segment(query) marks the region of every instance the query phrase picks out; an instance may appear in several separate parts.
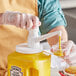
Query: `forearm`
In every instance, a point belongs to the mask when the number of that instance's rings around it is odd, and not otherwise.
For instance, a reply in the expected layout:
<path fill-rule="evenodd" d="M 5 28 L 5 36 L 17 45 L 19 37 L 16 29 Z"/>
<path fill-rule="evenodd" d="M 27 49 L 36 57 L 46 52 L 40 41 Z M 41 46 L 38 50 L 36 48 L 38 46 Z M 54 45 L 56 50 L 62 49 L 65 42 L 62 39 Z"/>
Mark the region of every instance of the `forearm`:
<path fill-rule="evenodd" d="M 61 39 L 65 41 L 69 40 L 68 39 L 68 37 L 67 32 L 64 26 L 59 26 L 55 28 L 50 31 L 49 33 L 56 31 L 57 31 L 61 30 L 62 32 L 62 34 Z M 50 45 L 51 46 L 56 44 L 57 42 L 58 44 L 59 36 L 57 35 L 53 37 L 48 39 L 47 40 Z"/>

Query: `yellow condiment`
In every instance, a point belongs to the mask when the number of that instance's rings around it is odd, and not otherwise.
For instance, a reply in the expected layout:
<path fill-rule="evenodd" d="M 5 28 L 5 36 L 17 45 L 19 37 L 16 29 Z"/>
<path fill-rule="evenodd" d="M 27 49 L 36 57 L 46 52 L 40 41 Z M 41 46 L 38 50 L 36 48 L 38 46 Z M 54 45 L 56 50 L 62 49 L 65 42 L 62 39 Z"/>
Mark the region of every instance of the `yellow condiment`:
<path fill-rule="evenodd" d="M 61 48 L 61 36 L 59 36 L 59 48 L 55 53 L 54 51 L 54 55 L 59 56 L 63 56 L 63 52 Z"/>
<path fill-rule="evenodd" d="M 72 74 L 76 74 L 76 66 L 70 66 L 70 67 L 65 69 L 66 72 Z"/>

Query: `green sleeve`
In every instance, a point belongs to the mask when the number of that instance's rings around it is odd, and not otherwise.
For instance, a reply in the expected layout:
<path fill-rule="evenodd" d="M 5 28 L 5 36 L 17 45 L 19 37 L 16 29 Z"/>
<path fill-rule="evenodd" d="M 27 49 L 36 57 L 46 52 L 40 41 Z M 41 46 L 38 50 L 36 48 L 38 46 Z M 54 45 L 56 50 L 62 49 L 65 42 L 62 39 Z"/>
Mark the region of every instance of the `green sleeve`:
<path fill-rule="evenodd" d="M 40 27 L 40 30 L 41 34 L 46 34 L 47 33 L 54 28 L 58 26 L 62 26 L 60 25 L 66 26 L 67 24 L 62 10 L 60 5 L 59 0 L 38 0 L 38 12 L 39 18 L 42 23 Z"/>

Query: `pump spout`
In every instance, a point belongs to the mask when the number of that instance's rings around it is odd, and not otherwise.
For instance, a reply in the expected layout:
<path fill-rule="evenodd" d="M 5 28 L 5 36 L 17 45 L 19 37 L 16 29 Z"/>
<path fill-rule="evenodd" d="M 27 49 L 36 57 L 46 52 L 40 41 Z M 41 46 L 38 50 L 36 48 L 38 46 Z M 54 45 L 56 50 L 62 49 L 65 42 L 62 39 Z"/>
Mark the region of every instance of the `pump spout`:
<path fill-rule="evenodd" d="M 61 36 L 61 33 L 63 32 L 59 31 L 54 31 L 56 32 L 49 33 L 41 36 L 34 39 L 35 42 L 39 42 L 49 38 L 54 36 L 57 35 Z"/>
<path fill-rule="evenodd" d="M 40 41 L 42 41 L 51 37 L 56 36 L 54 35 L 59 35 L 61 38 L 61 31 L 57 31 L 50 33 L 40 36 L 39 37 L 38 31 L 39 33 L 39 27 L 37 27 L 34 29 L 29 30 L 28 43 L 27 42 L 28 47 L 32 48 L 41 49 L 42 49 L 41 44 L 40 46 Z"/>

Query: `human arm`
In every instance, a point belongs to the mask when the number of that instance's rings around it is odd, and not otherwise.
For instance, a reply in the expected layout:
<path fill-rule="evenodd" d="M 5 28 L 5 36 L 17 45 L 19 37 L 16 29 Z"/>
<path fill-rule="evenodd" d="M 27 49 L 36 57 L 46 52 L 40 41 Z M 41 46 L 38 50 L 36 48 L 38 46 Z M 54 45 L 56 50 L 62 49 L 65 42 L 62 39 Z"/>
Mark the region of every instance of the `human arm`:
<path fill-rule="evenodd" d="M 60 5 L 59 0 L 41 0 L 43 1 L 40 5 L 42 6 L 40 7 L 39 5 L 39 11 L 40 9 L 39 15 L 40 21 L 41 19 L 42 25 L 40 27 L 41 34 L 46 34 L 47 33 L 56 31 L 61 30 L 62 32 L 62 40 L 67 41 L 68 39 L 68 37 L 67 32 L 65 28 L 67 24 L 62 10 Z M 47 40 L 51 46 L 57 43 L 58 41 L 58 36 L 54 36 L 54 37 L 47 39 Z M 41 9 L 43 10 L 40 10 Z"/>
<path fill-rule="evenodd" d="M 66 30 L 64 26 L 62 25 L 63 26 L 59 26 L 51 30 L 49 33 L 56 31 L 62 31 L 62 33 L 61 40 L 66 41 L 64 42 L 68 41 L 68 35 Z M 47 39 L 47 40 L 50 45 L 51 46 L 57 44 L 59 40 L 59 36 L 57 35 L 55 36 Z"/>

